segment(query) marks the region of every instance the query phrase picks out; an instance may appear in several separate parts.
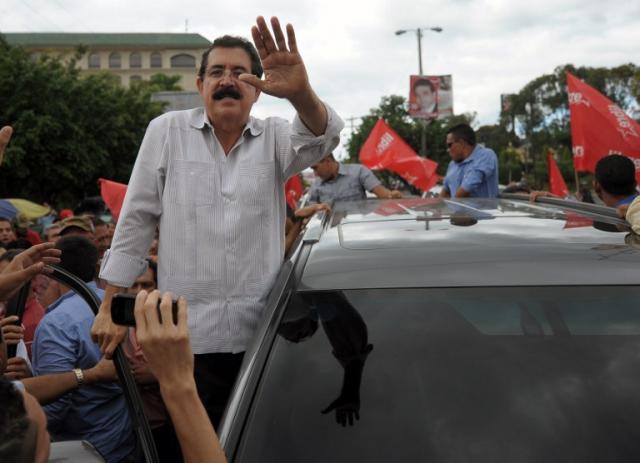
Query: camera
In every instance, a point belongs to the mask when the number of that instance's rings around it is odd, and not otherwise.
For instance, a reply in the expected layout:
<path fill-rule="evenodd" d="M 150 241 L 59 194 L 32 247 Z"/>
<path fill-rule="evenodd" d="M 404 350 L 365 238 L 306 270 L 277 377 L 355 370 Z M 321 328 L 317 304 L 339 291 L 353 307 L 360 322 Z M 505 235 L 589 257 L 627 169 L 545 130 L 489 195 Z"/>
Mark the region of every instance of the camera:
<path fill-rule="evenodd" d="M 123 294 L 119 293 L 114 295 L 111 305 L 111 317 L 114 324 L 135 327 L 136 325 L 134 311 L 136 296 L 131 294 Z M 177 312 L 178 310 L 177 301 L 172 301 L 172 313 L 173 323 L 177 325 Z M 160 301 L 159 299 L 157 308 L 160 321 L 162 322 L 162 318 L 160 310 Z"/>

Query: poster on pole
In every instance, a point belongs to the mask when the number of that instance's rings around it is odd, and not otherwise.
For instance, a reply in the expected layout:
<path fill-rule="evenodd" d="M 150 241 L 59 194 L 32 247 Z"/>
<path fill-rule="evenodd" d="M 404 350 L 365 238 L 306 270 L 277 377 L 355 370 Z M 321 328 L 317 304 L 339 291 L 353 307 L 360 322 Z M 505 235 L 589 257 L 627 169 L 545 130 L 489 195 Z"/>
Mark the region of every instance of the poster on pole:
<path fill-rule="evenodd" d="M 453 98 L 452 75 L 432 76 L 427 76 L 411 75 L 410 80 L 409 107 L 409 113 L 413 118 L 436 119 L 441 119 L 453 115 Z"/>

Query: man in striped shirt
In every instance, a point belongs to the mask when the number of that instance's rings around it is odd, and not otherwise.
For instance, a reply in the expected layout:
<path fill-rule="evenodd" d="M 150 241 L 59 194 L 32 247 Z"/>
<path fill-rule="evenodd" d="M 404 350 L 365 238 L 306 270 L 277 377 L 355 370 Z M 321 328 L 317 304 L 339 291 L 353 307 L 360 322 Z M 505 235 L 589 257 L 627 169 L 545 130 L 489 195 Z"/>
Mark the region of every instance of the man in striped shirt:
<path fill-rule="evenodd" d="M 188 303 L 190 336 L 195 357 L 195 375 L 201 397 L 214 424 L 219 420 L 245 351 L 250 344 L 268 294 L 283 260 L 285 212 L 284 184 L 287 178 L 317 162 L 338 144 L 343 122 L 331 108 L 320 101 L 310 85 L 291 24 L 286 27 L 287 41 L 276 17 L 271 19 L 273 36 L 260 16 L 251 31 L 257 50 L 245 39 L 227 36 L 216 39 L 204 55 L 197 80 L 205 108 L 167 113 L 150 123 L 135 164 L 111 248 L 104 255 L 100 277 L 108 282 L 104 301 L 92 330 L 95 339 L 109 357 L 124 336 L 124 329 L 110 323 L 110 303 L 113 295 L 132 284 L 147 266 L 144 260 L 157 224 L 159 228 L 158 285 L 160 290 L 186 297 Z M 262 92 L 289 100 L 298 112 L 292 124 L 277 118 L 258 119 L 250 116 L 251 108 Z"/>

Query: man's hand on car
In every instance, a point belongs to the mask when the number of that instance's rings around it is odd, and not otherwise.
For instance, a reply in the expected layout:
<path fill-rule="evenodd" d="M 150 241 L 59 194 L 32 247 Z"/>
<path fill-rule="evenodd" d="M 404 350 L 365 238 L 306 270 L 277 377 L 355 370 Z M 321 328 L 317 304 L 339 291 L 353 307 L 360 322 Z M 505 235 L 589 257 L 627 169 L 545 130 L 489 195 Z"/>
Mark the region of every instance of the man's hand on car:
<path fill-rule="evenodd" d="M 20 380 L 34 376 L 25 359 L 21 357 L 13 357 L 8 359 L 7 364 L 4 375 L 8 378 L 12 380 Z"/>
<path fill-rule="evenodd" d="M 23 339 L 24 335 L 24 327 L 15 324 L 18 320 L 18 316 L 13 315 L 0 319 L 0 328 L 2 331 L 2 336 L 4 340 L 7 345 L 16 345 Z"/>

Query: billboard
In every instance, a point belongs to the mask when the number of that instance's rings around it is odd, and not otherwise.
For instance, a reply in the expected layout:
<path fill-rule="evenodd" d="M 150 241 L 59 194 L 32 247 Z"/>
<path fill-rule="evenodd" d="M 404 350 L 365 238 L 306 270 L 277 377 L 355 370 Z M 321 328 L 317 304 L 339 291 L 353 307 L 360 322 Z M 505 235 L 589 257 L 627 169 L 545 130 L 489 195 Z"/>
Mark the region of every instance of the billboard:
<path fill-rule="evenodd" d="M 430 119 L 438 118 L 439 119 L 453 115 L 453 98 L 452 75 L 432 76 L 424 76 L 412 75 L 410 79 L 409 108 L 409 113 L 412 117 Z"/>

